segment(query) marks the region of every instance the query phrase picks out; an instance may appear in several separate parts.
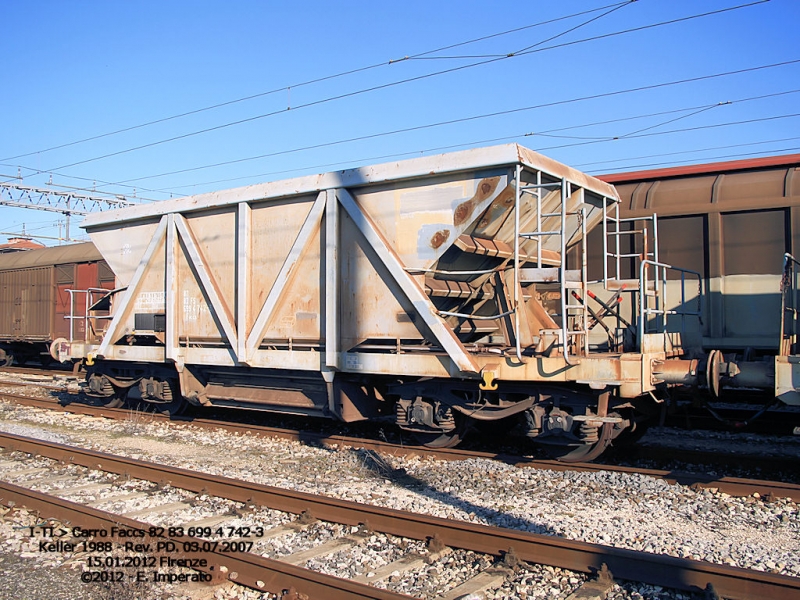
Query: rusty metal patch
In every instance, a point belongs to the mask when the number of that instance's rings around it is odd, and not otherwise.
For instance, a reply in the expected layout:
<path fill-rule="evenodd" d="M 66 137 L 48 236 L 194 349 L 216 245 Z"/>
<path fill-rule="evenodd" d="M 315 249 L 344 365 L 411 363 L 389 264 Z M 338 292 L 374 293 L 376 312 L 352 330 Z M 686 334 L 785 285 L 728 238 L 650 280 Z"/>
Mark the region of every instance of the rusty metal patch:
<path fill-rule="evenodd" d="M 497 175 L 496 177 L 486 178 L 479 182 L 475 195 L 470 199 L 458 205 L 454 212 L 454 225 L 457 226 L 464 224 L 470 217 L 477 206 L 491 196 L 497 188 L 501 178 Z"/>
<path fill-rule="evenodd" d="M 514 185 L 510 184 L 503 189 L 493 201 L 482 217 L 477 226 L 479 230 L 483 230 L 489 226 L 493 221 L 506 213 L 510 207 L 514 205 L 516 192 Z"/>
<path fill-rule="evenodd" d="M 438 231 L 431 237 L 430 244 L 431 248 L 437 249 L 443 245 L 446 242 L 450 235 L 450 231 L 447 229 L 443 229 Z"/>

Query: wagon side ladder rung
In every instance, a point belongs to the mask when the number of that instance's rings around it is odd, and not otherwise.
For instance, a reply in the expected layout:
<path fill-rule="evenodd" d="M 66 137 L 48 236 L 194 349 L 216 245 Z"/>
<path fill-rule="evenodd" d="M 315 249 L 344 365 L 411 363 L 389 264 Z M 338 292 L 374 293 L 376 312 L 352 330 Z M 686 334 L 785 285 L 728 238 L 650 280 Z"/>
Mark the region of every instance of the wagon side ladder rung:
<path fill-rule="evenodd" d="M 659 264 L 659 253 L 658 226 L 656 214 L 638 217 L 621 218 L 619 214 L 619 202 L 615 202 L 609 211 L 608 198 L 603 198 L 603 272 L 604 288 L 609 291 L 633 293 L 637 292 L 644 296 L 644 301 L 638 304 L 643 307 L 635 320 L 639 323 L 638 327 L 647 327 L 647 314 L 654 314 L 656 318 L 655 328 L 666 331 L 666 317 L 663 298 L 665 279 L 665 275 L 657 265 L 653 267 L 652 280 L 649 276 L 649 267 L 640 270 L 643 261 Z M 632 279 L 623 277 L 623 260 L 631 260 L 633 270 Z M 633 251 L 625 251 L 623 240 L 629 240 L 629 245 L 633 247 Z M 618 329 L 622 325 L 618 308 L 616 312 Z M 636 252 L 637 240 L 641 240 L 641 252 Z M 622 229 L 625 223 L 631 223 L 630 229 Z M 637 229 L 637 223 L 642 223 L 642 227 Z M 644 274 L 636 278 L 640 271 Z"/>
<path fill-rule="evenodd" d="M 580 281 L 578 285 L 567 276 L 567 238 L 566 234 L 569 203 L 572 192 L 570 181 L 561 178 L 559 205 L 557 209 L 547 206 L 548 213 L 543 213 L 543 200 L 542 189 L 554 187 L 559 184 L 542 184 L 541 172 L 537 172 L 536 185 L 524 186 L 521 181 L 522 168 L 517 168 L 516 216 L 515 271 L 519 271 L 521 241 L 535 241 L 537 265 L 541 268 L 542 262 L 543 247 L 547 240 L 554 237 L 558 238 L 559 254 L 559 264 L 556 266 L 560 291 L 561 342 L 565 358 L 570 363 L 570 339 L 577 337 L 584 353 L 588 355 L 588 308 L 586 302 L 575 305 L 569 302 L 570 295 L 576 288 L 580 290 L 581 298 L 587 298 L 587 257 L 586 238 L 587 230 L 585 204 L 581 202 L 578 216 L 581 235 L 580 243 L 581 255 Z M 536 204 L 534 231 L 519 232 L 519 217 L 521 190 L 526 190 L 534 196 Z M 557 228 L 542 220 L 559 217 L 559 224 Z"/>

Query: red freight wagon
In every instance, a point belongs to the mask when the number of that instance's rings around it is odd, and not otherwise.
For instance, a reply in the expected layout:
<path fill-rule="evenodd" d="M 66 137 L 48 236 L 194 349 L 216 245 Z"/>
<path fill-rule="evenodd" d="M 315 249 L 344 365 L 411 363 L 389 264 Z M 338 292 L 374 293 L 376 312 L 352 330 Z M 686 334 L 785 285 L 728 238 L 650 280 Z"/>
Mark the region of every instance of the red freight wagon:
<path fill-rule="evenodd" d="M 94 298 L 88 296 L 86 290 L 114 289 L 115 277 L 92 243 L 82 243 L 42 249 L 0 254 L 0 364 L 21 363 L 34 358 L 49 359 L 49 346 L 56 338 L 77 339 L 94 339 L 96 332 L 90 330 L 87 335 L 85 318 L 87 303 L 98 299 L 103 293 L 96 293 Z"/>

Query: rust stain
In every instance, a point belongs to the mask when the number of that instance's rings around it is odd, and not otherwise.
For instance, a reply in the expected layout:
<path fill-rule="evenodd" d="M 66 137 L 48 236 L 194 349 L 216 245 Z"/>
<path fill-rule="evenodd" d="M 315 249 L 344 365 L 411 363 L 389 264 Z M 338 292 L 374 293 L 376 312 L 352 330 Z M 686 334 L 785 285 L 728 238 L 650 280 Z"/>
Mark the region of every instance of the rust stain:
<path fill-rule="evenodd" d="M 516 196 L 515 186 L 508 185 L 498 196 L 493 203 L 493 205 L 498 204 L 503 204 L 507 206 L 514 204 Z"/>
<path fill-rule="evenodd" d="M 430 241 L 431 248 L 438 249 L 448 239 L 450 235 L 450 231 L 446 229 L 443 229 L 436 232 L 432 237 Z"/>
<path fill-rule="evenodd" d="M 510 184 L 500 191 L 486 211 L 485 210 L 477 226 L 479 231 L 487 228 L 497 218 L 506 213 L 507 209 L 515 203 L 515 190 L 513 185 Z"/>
<path fill-rule="evenodd" d="M 475 195 L 470 199 L 460 204 L 456 209 L 454 213 L 454 225 L 457 226 L 464 224 L 469 218 L 477 206 L 488 198 L 496 189 L 500 181 L 500 176 L 484 179 L 479 183 Z"/>

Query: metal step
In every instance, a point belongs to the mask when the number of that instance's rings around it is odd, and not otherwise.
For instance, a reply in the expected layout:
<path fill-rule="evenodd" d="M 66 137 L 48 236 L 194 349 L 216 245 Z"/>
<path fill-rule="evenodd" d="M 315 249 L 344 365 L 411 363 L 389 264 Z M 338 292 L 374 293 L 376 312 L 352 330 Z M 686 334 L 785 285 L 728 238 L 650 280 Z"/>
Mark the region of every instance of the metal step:
<path fill-rule="evenodd" d="M 475 237 L 463 234 L 456 239 L 454 245 L 464 252 L 478 255 L 495 257 L 503 259 L 511 259 L 514 255 L 514 249 L 508 244 L 500 240 L 493 240 Z M 561 253 L 551 250 L 543 249 L 541 250 L 542 260 L 542 264 L 555 265 L 561 265 Z M 520 254 L 520 263 L 537 262 L 537 257 L 533 255 Z"/>
<path fill-rule="evenodd" d="M 494 293 L 491 288 L 483 289 L 475 289 L 465 282 L 440 279 L 435 279 L 432 277 L 425 277 L 425 290 L 429 297 L 443 297 L 465 299 L 476 298 L 490 298 L 494 297 Z"/>
<path fill-rule="evenodd" d="M 639 279 L 608 279 L 606 283 L 606 289 L 611 290 L 638 291 L 640 284 Z"/>
<path fill-rule="evenodd" d="M 561 275 L 562 269 L 555 267 L 546 267 L 542 268 L 520 268 L 520 282 L 524 284 L 527 283 L 559 283 L 561 280 Z M 581 270 L 563 270 L 566 287 L 577 287 L 581 287 Z M 573 286 L 574 282 L 579 285 Z"/>

